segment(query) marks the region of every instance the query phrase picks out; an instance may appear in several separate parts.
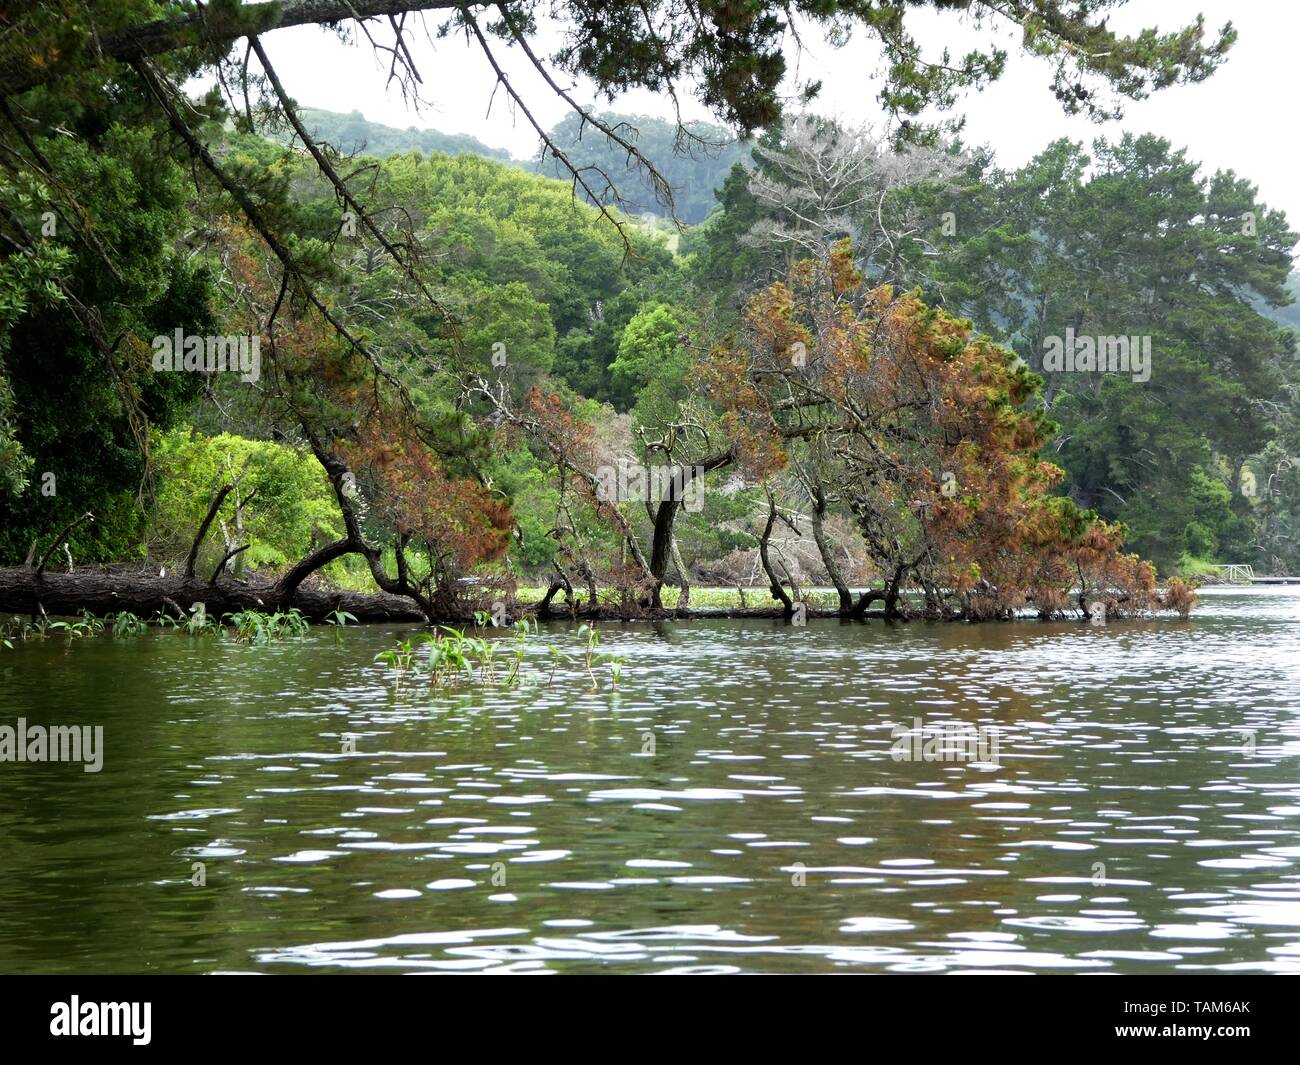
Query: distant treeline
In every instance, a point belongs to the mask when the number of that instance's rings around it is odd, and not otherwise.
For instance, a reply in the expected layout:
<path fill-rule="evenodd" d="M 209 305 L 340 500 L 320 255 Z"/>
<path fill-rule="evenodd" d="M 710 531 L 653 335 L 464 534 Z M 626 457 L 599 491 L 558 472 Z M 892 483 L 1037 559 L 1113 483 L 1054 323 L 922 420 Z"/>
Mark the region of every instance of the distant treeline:
<path fill-rule="evenodd" d="M 721 187 L 733 164 L 748 157 L 745 147 L 720 126 L 702 122 L 687 123 L 681 136 L 674 123 L 650 116 L 604 112 L 598 117 L 635 145 L 673 189 L 673 211 L 682 222 L 701 223 L 716 203 L 714 191 Z M 549 152 L 545 158 L 515 159 L 504 149 L 491 147 L 471 135 L 447 133 L 413 126 L 399 129 L 367 120 L 358 110 L 347 114 L 305 107 L 301 113 L 309 133 L 346 154 L 363 154 L 383 158 L 411 151 L 455 155 L 469 153 L 514 164 L 532 172 L 565 178 L 564 166 Z M 549 132 L 550 139 L 575 167 L 597 167 L 607 174 L 626 213 L 669 217 L 669 207 L 654 195 L 650 184 L 636 168 L 627 166 L 626 154 L 575 114 L 570 114 Z M 593 171 L 590 186 L 611 205 L 616 202 L 614 191 Z"/>

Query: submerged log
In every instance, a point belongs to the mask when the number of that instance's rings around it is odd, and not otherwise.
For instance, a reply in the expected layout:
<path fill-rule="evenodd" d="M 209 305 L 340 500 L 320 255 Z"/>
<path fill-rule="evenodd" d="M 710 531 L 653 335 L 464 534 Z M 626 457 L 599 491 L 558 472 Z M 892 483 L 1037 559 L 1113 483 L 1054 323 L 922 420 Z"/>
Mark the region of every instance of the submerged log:
<path fill-rule="evenodd" d="M 287 590 L 275 583 L 247 583 L 231 579 L 210 580 L 169 574 L 108 572 L 98 569 L 83 569 L 65 573 L 47 571 L 38 573 L 32 566 L 0 568 L 0 613 L 70 615 L 88 611 L 95 616 L 127 611 L 147 620 L 158 614 L 176 615 L 177 608 L 186 612 L 196 603 L 203 603 L 209 617 L 250 609 L 268 612 L 296 608 L 312 621 L 319 621 L 336 610 L 348 611 L 360 621 L 423 621 L 425 616 L 410 598 L 384 593 L 364 593 L 300 586 Z"/>

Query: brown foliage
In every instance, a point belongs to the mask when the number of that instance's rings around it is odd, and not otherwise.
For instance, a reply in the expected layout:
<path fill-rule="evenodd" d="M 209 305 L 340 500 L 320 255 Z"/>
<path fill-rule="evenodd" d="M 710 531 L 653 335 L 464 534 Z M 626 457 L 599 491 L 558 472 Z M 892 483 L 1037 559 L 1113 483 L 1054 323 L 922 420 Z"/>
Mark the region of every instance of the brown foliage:
<path fill-rule="evenodd" d="M 1045 617 L 1063 610 L 1072 587 L 1108 600 L 1114 613 L 1141 612 L 1159 605 L 1153 568 L 1121 550 L 1122 532 L 1052 493 L 1063 471 L 1038 455 L 1051 430 L 1040 414 L 1026 406 L 1038 384 L 1011 352 L 974 333 L 970 323 L 926 306 L 915 293 L 897 296 L 886 286 L 866 291 L 847 242 L 840 242 L 824 262 L 804 261 L 793 268 L 788 279 L 757 294 L 746 309 L 741 342 L 716 349 L 711 360 L 710 385 L 751 472 L 764 478 L 783 467 L 789 448 L 817 442 L 806 456 L 853 513 L 878 572 L 904 574 L 925 592 L 929 612 L 974 617 L 1002 617 L 1032 601 Z"/>

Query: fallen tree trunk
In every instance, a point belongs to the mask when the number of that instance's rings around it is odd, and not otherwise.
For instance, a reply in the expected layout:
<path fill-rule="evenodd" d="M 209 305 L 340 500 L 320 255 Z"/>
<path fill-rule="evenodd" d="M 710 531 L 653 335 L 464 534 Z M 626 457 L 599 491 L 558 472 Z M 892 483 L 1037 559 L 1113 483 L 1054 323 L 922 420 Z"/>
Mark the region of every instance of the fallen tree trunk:
<path fill-rule="evenodd" d="M 32 566 L 0 568 L 0 614 L 70 616 L 86 611 L 98 616 L 127 611 L 148 621 L 160 613 L 172 617 L 188 612 L 195 603 L 203 603 L 209 618 L 248 609 L 269 612 L 297 608 L 310 620 L 319 622 L 338 609 L 352 613 L 360 622 L 426 622 L 424 614 L 409 598 L 385 593 L 363 593 L 298 586 L 290 593 L 283 592 L 283 584 L 220 579 L 216 583 L 180 575 L 108 571 L 95 567 L 66 572 L 46 572 L 37 576 Z M 630 617 L 618 608 L 600 604 L 563 612 L 570 617 L 610 621 L 709 618 L 759 619 L 789 617 L 785 608 L 728 607 L 641 611 Z M 534 614 L 544 617 L 556 615 L 543 604 L 540 608 L 521 608 L 519 616 Z M 835 610 L 808 609 L 808 618 L 836 618 Z M 856 618 L 880 618 L 883 612 L 858 610 Z"/>
<path fill-rule="evenodd" d="M 320 589 L 301 585 L 288 589 L 276 583 L 246 583 L 229 579 L 208 580 L 181 574 L 162 576 L 150 573 L 105 572 L 97 569 L 37 573 L 33 567 L 0 568 L 0 612 L 24 615 L 73 615 L 86 610 L 98 616 L 127 610 L 146 620 L 161 613 L 175 616 L 178 608 L 186 612 L 196 603 L 204 603 L 207 615 L 215 617 L 249 608 L 267 612 L 297 608 L 310 620 L 319 621 L 338 609 L 353 614 L 359 621 L 424 621 L 424 614 L 411 599 L 398 595 Z"/>

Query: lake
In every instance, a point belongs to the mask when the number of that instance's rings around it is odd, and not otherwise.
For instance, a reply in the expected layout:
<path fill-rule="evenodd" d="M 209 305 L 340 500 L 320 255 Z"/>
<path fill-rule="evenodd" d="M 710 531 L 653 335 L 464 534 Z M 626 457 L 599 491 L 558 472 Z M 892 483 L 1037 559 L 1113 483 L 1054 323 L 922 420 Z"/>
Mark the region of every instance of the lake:
<path fill-rule="evenodd" d="M 602 647 L 626 658 L 617 690 L 605 671 L 596 692 L 578 667 L 515 689 L 444 693 L 394 676 L 373 659 L 412 627 L 314 628 L 308 636 L 264 647 L 158 632 L 136 639 L 36 640 L 0 654 L 0 724 L 103 726 L 103 769 L 92 774 L 76 763 L 0 762 L 0 970 L 13 973 L 416 972 L 1300 972 L 1300 588 L 1208 589 L 1189 621 L 964 624 L 720 621 L 602 627 Z M 923 736 L 979 734 L 991 759 L 927 760 L 902 730 Z M 579 647 L 573 628 L 544 626 L 527 668 L 532 678 L 548 668 L 544 646 Z"/>

